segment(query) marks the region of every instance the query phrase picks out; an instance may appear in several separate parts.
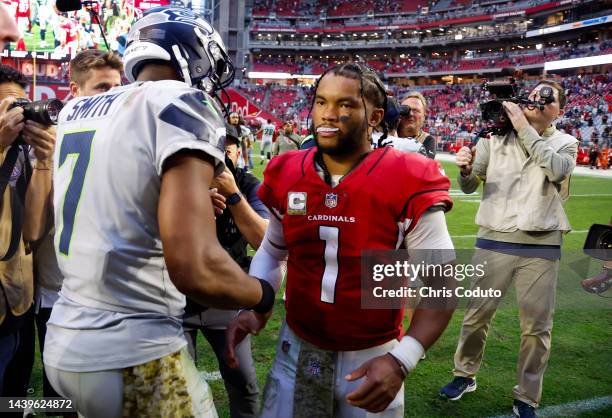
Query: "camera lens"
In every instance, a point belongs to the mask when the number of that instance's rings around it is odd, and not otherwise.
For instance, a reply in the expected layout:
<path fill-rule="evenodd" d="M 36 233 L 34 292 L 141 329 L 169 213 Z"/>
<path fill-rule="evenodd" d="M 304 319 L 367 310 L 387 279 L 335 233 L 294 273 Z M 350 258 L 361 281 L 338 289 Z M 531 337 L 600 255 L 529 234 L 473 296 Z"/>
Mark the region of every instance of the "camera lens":
<path fill-rule="evenodd" d="M 63 103 L 57 99 L 49 99 L 28 103 L 24 108 L 24 116 L 26 120 L 31 120 L 46 125 L 58 124 L 57 123 L 60 111 L 63 107 Z"/>
<path fill-rule="evenodd" d="M 612 231 L 606 231 L 599 237 L 596 243 L 596 247 L 597 249 L 608 250 L 612 250 Z"/>
<path fill-rule="evenodd" d="M 47 109 L 46 110 L 50 120 L 52 124 L 57 124 L 59 116 L 60 113 L 63 107 L 63 103 L 60 100 L 54 99 L 48 101 Z"/>

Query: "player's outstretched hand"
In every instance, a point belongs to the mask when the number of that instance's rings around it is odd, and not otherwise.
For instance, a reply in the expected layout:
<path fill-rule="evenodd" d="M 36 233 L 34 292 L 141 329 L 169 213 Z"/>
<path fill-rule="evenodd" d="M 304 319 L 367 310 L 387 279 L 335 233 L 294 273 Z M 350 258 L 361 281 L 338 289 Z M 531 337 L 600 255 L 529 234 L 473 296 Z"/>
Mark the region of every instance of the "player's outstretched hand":
<path fill-rule="evenodd" d="M 463 175 L 469 175 L 472 170 L 472 163 L 474 159 L 476 150 L 475 148 L 471 149 L 468 147 L 464 146 L 457 152 L 455 161 L 457 166 L 459 167 Z"/>
<path fill-rule="evenodd" d="M 360 386 L 346 397 L 347 402 L 352 406 L 359 407 L 373 413 L 384 411 L 387 407 L 394 399 L 400 389 L 404 379 L 404 376 L 397 362 L 389 353 L 382 356 L 376 357 L 368 361 L 345 377 L 346 380 L 353 381 L 361 378 L 365 376 L 366 378 Z"/>
<path fill-rule="evenodd" d="M 226 338 L 225 355 L 229 366 L 233 368 L 239 367 L 239 362 L 235 352 L 236 346 L 249 334 L 257 335 L 265 326 L 272 312 L 264 315 L 255 312 L 246 310 L 240 312 L 229 324 L 226 331 Z"/>

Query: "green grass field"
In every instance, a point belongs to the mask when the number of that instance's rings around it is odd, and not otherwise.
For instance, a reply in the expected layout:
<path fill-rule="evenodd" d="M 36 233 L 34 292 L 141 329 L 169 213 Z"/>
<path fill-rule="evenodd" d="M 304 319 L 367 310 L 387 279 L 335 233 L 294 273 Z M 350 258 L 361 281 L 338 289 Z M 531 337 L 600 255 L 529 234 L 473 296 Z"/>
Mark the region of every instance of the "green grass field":
<path fill-rule="evenodd" d="M 447 329 L 436 345 L 428 351 L 427 357 L 407 379 L 405 386 L 405 415 L 411 417 L 472 417 L 491 416 L 511 413 L 512 389 L 516 381 L 516 365 L 520 332 L 517 309 L 511 293 L 507 297 L 507 307 L 498 311 L 489 336 L 484 361 L 478 377 L 478 391 L 466 395 L 458 402 L 446 402 L 438 398 L 438 390 L 450 380 L 454 354 L 463 312 L 457 311 Z M 603 299 L 583 292 L 579 287 L 579 275 L 575 274 L 559 284 L 558 297 L 563 306 L 558 306 L 554 323 L 551 358 L 545 377 L 542 407 L 612 395 L 612 299 Z M 574 249 L 577 259 L 589 226 L 593 223 L 608 223 L 612 214 L 612 179 L 604 179 L 573 176 L 571 193 L 578 196 L 570 198 L 566 208 L 574 230 L 565 240 L 564 249 Z M 284 311 L 281 300 L 277 300 L 275 312 L 266 329 L 253 340 L 253 351 L 261 391 L 263 389 L 266 375 L 274 356 L 277 338 Z M 479 204 L 469 200 L 478 200 L 479 196 L 454 196 L 455 206 L 447 216 L 448 227 L 452 236 L 476 235 L 477 230 L 473 220 Z M 198 343 L 199 360 L 198 369 L 212 373 L 218 370 L 215 357 L 200 335 Z M 227 396 L 221 380 L 210 381 L 219 415 L 229 417 Z M 32 382 L 37 397 L 42 393 L 41 360 L 37 357 Z M 456 248 L 473 248 L 475 237 L 453 238 Z M 455 181 L 457 170 L 451 163 L 443 163 L 444 167 L 453 184 L 451 189 L 459 190 Z M 578 415 L 583 417 L 612 416 L 612 407 Z M 254 152 L 255 174 L 261 178 L 263 166 L 259 165 L 258 152 Z M 590 271 L 595 272 L 599 265 L 594 263 Z M 606 195 L 593 197 L 589 194 Z M 576 299 L 583 302 L 573 304 Z M 606 295 L 612 297 L 612 290 Z"/>

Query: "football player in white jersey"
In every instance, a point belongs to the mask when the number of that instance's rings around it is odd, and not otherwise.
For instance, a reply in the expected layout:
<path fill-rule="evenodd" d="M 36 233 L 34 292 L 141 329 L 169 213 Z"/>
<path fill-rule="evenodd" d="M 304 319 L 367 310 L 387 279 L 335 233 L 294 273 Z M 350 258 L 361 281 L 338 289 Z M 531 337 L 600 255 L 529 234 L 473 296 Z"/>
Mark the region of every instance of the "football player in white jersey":
<path fill-rule="evenodd" d="M 260 130 L 262 140 L 260 154 L 261 157 L 260 164 L 263 164 L 265 158 L 268 162 L 271 157 L 271 150 L 273 141 L 273 137 L 276 130 L 276 125 L 269 118 L 266 124 L 264 124 Z"/>
<path fill-rule="evenodd" d="M 77 98 L 68 103 L 60 115 L 54 164 L 55 247 L 65 282 L 49 320 L 44 355 L 45 370 L 58 393 L 75 401 L 78 412 L 86 417 L 155 416 L 217 416 L 210 392 L 186 350 L 181 321 L 185 299 L 183 293 L 204 305 L 222 308 L 252 307 L 257 312 L 269 311 L 275 294 L 269 283 L 247 276 L 217 242 L 209 187 L 214 176 L 224 170 L 224 120 L 210 95 L 231 82 L 234 71 L 218 32 L 188 8 L 153 8 L 131 28 L 124 57 L 125 74 L 132 83 L 95 96 Z"/>

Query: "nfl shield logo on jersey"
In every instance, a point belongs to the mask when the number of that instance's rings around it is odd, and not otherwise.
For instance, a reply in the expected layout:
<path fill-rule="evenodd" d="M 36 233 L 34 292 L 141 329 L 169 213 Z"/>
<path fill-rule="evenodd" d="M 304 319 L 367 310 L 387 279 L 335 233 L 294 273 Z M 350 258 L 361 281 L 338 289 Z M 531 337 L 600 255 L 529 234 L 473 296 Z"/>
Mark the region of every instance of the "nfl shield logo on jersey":
<path fill-rule="evenodd" d="M 338 195 L 333 193 L 327 193 L 325 196 L 325 205 L 329 208 L 335 208 L 337 205 L 338 199 Z"/>

